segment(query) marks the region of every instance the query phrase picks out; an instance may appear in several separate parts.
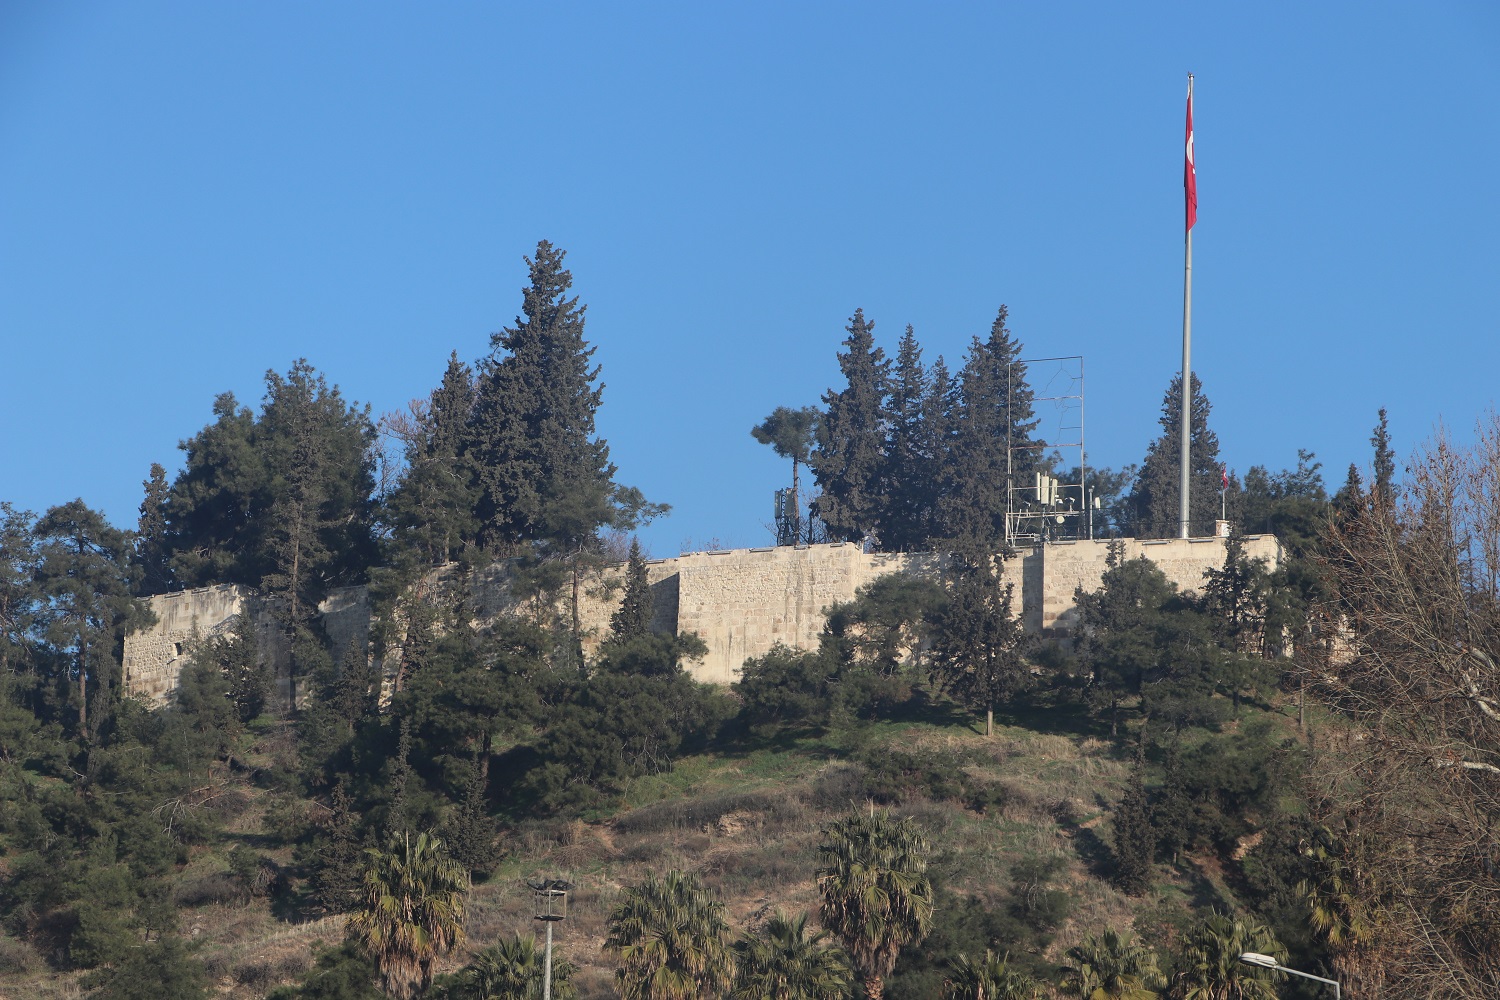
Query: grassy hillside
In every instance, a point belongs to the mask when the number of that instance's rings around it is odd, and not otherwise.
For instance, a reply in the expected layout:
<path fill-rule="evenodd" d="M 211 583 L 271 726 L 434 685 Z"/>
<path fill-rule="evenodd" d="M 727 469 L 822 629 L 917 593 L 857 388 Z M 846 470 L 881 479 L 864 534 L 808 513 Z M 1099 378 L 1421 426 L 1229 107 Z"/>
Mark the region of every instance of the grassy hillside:
<path fill-rule="evenodd" d="M 673 867 L 696 872 L 724 903 L 735 930 L 755 928 L 775 909 L 817 914 L 815 875 L 820 828 L 849 810 L 885 809 L 914 818 L 933 843 L 930 873 L 938 890 L 936 929 L 924 946 L 904 956 L 887 990 L 893 1000 L 937 994 L 945 955 L 992 946 L 1051 979 L 1069 946 L 1104 928 L 1132 929 L 1165 952 L 1192 912 L 1233 903 L 1234 851 L 1185 855 L 1176 866 L 1159 866 L 1157 884 L 1140 898 L 1124 895 L 1109 882 L 1112 811 L 1127 786 L 1132 757 L 1085 720 L 1060 711 L 1005 719 L 988 739 L 966 718 L 939 707 L 907 721 L 869 723 L 820 733 L 745 740 L 678 760 L 671 771 L 632 779 L 622 797 L 576 820 L 512 818 L 503 829 L 500 861 L 491 878 L 473 888 L 467 925 L 468 945 L 443 964 L 457 969 L 471 953 L 508 935 L 535 930 L 525 878 L 561 877 L 575 883 L 567 921 L 556 929 L 557 954 L 581 967 L 576 982 L 583 997 L 612 997 L 613 957 L 602 950 L 607 915 L 622 887 Z M 315 804 L 273 787 L 278 757 L 295 752 L 283 723 L 262 723 L 246 736 L 242 767 L 221 776 L 195 807 L 217 811 L 227 822 L 211 843 L 194 849 L 169 886 L 181 934 L 191 940 L 224 998 L 258 998 L 309 969 L 315 950 L 343 938 L 343 917 L 312 918 L 302 901 L 296 841 L 321 818 Z M 0 986 L 6 996 L 71 997 L 80 995 L 81 975 L 46 973 L 31 946 L 6 939 Z M 230 877 L 234 848 L 257 851 L 275 863 L 247 893 L 246 880 Z M 1286 719 L 1268 711 L 1249 709 L 1228 731 L 1259 720 L 1287 730 Z"/>

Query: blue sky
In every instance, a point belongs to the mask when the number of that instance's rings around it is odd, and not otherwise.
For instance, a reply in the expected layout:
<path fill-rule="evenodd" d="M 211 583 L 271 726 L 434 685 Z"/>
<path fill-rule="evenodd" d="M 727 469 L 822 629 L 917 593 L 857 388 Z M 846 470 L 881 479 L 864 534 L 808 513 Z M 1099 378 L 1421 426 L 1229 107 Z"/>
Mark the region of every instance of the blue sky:
<path fill-rule="evenodd" d="M 217 392 L 258 402 L 264 373 L 303 356 L 378 416 L 432 390 L 452 349 L 472 362 L 519 309 L 525 257 L 544 237 L 567 250 L 607 388 L 599 422 L 624 481 L 675 510 L 641 534 L 655 556 L 710 544 L 767 545 L 772 495 L 789 470 L 747 432 L 776 405 L 810 405 L 839 380 L 835 358 L 848 315 L 862 306 L 888 351 L 909 322 L 931 360 L 941 353 L 954 366 L 1004 302 L 1029 357 L 1084 356 L 1089 464 L 1138 462 L 1155 433 L 1162 393 L 1180 362 L 1182 270 L 1182 120 L 1186 72 L 1196 73 L 1199 222 L 1194 232 L 1194 358 L 1230 468 L 1292 466 L 1298 447 L 1316 451 L 1333 486 L 1351 461 L 1366 466 L 1376 409 L 1389 407 L 1398 452 L 1406 453 L 1444 419 L 1462 436 L 1494 399 L 1500 307 L 1500 16 L 1490 4 L 722 4 L 48 3 L 0 2 L 0 498 L 37 511 L 77 496 L 131 527 L 150 462 L 179 467 L 178 443 L 206 424 Z"/>

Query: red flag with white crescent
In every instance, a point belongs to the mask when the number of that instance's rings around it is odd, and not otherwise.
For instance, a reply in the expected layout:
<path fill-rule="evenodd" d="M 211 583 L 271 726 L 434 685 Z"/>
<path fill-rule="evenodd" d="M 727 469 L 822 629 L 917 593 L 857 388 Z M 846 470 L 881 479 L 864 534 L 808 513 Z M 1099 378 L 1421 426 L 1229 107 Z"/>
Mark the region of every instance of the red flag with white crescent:
<path fill-rule="evenodd" d="M 1193 110 L 1192 88 L 1190 82 L 1187 99 L 1185 153 L 1185 172 L 1184 176 L 1186 219 L 1186 229 L 1190 231 L 1196 221 L 1197 205 L 1196 178 L 1194 156 Z"/>

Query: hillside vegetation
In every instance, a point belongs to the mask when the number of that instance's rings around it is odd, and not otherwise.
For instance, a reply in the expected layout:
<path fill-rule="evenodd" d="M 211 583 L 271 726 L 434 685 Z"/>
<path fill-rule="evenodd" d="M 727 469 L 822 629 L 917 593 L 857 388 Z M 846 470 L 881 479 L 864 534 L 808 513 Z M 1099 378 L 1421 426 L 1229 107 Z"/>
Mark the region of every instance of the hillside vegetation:
<path fill-rule="evenodd" d="M 489 1000 L 538 997 L 544 976 L 525 879 L 563 879 L 574 886 L 557 938 L 555 997 L 694 998 L 1261 998 L 1317 995 L 1315 982 L 1278 980 L 1237 960 L 1254 951 L 1341 983 L 1348 997 L 1478 998 L 1500 996 L 1500 420 L 1490 417 L 1467 450 L 1440 436 L 1397 476 L 1381 411 L 1369 481 L 1353 468 L 1332 498 L 1310 453 L 1289 470 L 1228 473 L 1198 380 L 1168 387 L 1158 438 L 1138 469 L 1077 471 L 1077 499 L 1099 498 L 1097 535 L 1177 533 L 1177 402 L 1192 391 L 1190 527 L 1225 516 L 1235 530 L 1276 533 L 1285 550 L 1279 566 L 1252 561 L 1232 534 L 1223 564 L 1182 593 L 1149 560 L 1112 555 L 1098 591 L 1075 594 L 1079 617 L 1067 644 L 1024 633 L 1000 559 L 1013 544 L 1004 469 L 1065 479 L 1033 416 L 1025 366 L 1003 309 L 951 378 L 941 357 L 927 366 L 909 327 L 892 366 L 857 310 L 823 408 L 779 408 L 751 432 L 792 460 L 793 487 L 779 503 L 781 541 L 826 537 L 944 554 L 941 581 L 884 577 L 830 611 L 817 649 L 782 648 L 748 661 L 732 689 L 698 685 L 683 666 L 705 650 L 697 635 L 655 635 L 644 553 L 628 533 L 665 509 L 621 483 L 593 423 L 602 392 L 561 250 L 539 243 L 519 315 L 472 370 L 454 355 L 431 397 L 376 424 L 304 361 L 270 374 L 258 413 L 221 395 L 174 482 L 153 466 L 136 532 L 121 531 L 79 499 L 36 515 L 0 503 L 0 990 L 24 997 L 197 1000 L 215 995 L 282 1000 Z M 246 583 L 267 597 L 287 673 L 273 679 L 249 618 L 190 643 L 172 704 L 154 711 L 121 692 L 121 643 L 152 616 L 142 596 L 218 582 Z M 423 588 L 433 566 L 510 561 L 521 613 L 478 624 L 464 587 Z M 380 625 L 367 648 L 332 644 L 315 611 L 334 585 L 367 581 Z M 626 582 L 607 632 L 586 647 L 576 597 L 593 568 L 623 560 Z M 805 462 L 816 486 L 805 506 L 798 477 Z"/>

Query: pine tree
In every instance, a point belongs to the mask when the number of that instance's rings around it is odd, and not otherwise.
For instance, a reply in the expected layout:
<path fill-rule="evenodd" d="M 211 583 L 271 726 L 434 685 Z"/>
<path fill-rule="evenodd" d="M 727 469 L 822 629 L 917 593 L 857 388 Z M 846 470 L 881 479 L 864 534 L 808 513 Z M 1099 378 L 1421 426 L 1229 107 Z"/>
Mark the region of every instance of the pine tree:
<path fill-rule="evenodd" d="M 289 702 L 294 711 L 298 705 L 297 679 L 312 670 L 311 654 L 323 652 L 314 630 L 318 606 L 334 583 L 360 581 L 375 556 L 372 523 L 373 470 L 369 454 L 376 435 L 366 408 L 345 404 L 337 387 L 333 387 L 303 359 L 299 359 L 284 378 L 273 371 L 266 372 L 267 395 L 258 427 L 259 447 L 272 474 L 267 484 L 271 500 L 265 512 L 264 573 L 260 581 L 291 647 Z"/>
<path fill-rule="evenodd" d="M 760 424 L 752 428 L 751 434 L 760 443 L 770 445 L 779 457 L 792 459 L 792 521 L 785 533 L 786 537 L 778 537 L 777 545 L 798 544 L 807 540 L 804 536 L 802 516 L 803 505 L 799 476 L 799 466 L 810 461 L 817 438 L 817 429 L 822 413 L 817 407 L 792 408 L 779 406 Z"/>
<path fill-rule="evenodd" d="M 1180 733 L 1175 733 L 1167 748 L 1163 784 L 1158 801 L 1151 807 L 1151 816 L 1156 834 L 1158 850 L 1162 858 L 1175 863 L 1180 852 L 1191 843 L 1194 811 L 1182 766 L 1180 750 L 1181 744 Z"/>
<path fill-rule="evenodd" d="M 865 319 L 862 309 L 857 309 L 847 328 L 846 349 L 837 356 L 846 384 L 845 389 L 824 393 L 825 414 L 818 427 L 818 450 L 812 464 L 821 493 L 816 502 L 816 512 L 833 537 L 847 541 L 858 540 L 877 529 L 881 504 L 879 476 L 884 459 L 885 436 L 883 411 L 888 390 L 889 364 L 882 349 L 873 345 L 873 322 Z"/>
<path fill-rule="evenodd" d="M 95 728 L 90 728 L 90 707 L 105 707 L 119 692 L 112 687 L 119 665 L 123 637 L 129 628 L 150 623 L 151 612 L 133 598 L 135 574 L 130 561 L 132 547 L 129 535 L 110 526 L 103 516 L 78 499 L 51 509 L 35 524 L 38 561 L 35 579 L 43 604 L 41 624 L 48 642 L 64 656 L 66 679 L 77 705 L 79 736 L 91 737 L 101 721 L 95 712 Z"/>
<path fill-rule="evenodd" d="M 465 451 L 465 437 L 475 404 L 475 390 L 472 372 L 453 352 L 439 387 L 432 392 L 415 439 L 407 443 L 406 470 L 400 483 L 386 501 L 386 518 L 391 524 L 398 549 L 414 556 L 421 567 L 436 566 L 457 558 L 474 541 L 478 528 L 474 510 L 478 497 L 477 472 Z"/>
<path fill-rule="evenodd" d="M 971 710 L 986 712 L 986 736 L 993 735 L 993 708 L 1008 701 L 1023 688 L 1028 677 L 1023 656 L 1027 641 L 1019 621 L 1012 613 L 1013 585 L 1002 585 L 995 567 L 995 556 L 989 550 L 979 549 L 953 555 L 953 575 L 948 604 L 939 617 L 933 649 L 934 673 L 942 685 L 955 693 Z"/>
<path fill-rule="evenodd" d="M 259 584 L 264 568 L 260 537 L 270 500 L 264 456 L 256 444 L 255 416 L 249 408 L 240 406 L 232 392 L 218 395 L 213 405 L 214 422 L 180 445 L 186 456 L 183 468 L 174 481 L 166 506 L 171 570 L 178 583 L 187 588 L 221 583 Z"/>
<path fill-rule="evenodd" d="M 653 602 L 645 559 L 641 551 L 638 539 L 632 539 L 627 565 L 625 591 L 621 606 L 611 618 L 612 637 L 617 641 L 626 642 L 649 634 L 653 612 Z"/>
<path fill-rule="evenodd" d="M 1163 433 L 1149 448 L 1126 508 L 1126 531 L 1136 538 L 1177 537 L 1180 531 L 1180 464 L 1181 374 L 1173 378 L 1164 399 L 1160 423 Z M 1201 381 L 1195 373 L 1192 377 L 1193 393 L 1190 444 L 1190 497 L 1189 530 L 1201 536 L 1210 534 L 1220 511 L 1219 497 L 1222 470 L 1217 435 L 1207 426 L 1211 404 L 1203 393 Z"/>
<path fill-rule="evenodd" d="M 884 419 L 889 435 L 880 477 L 881 508 L 879 533 L 883 548 L 889 551 L 914 551 L 924 548 L 932 533 L 934 469 L 934 456 L 927 450 L 923 424 L 924 410 L 930 388 L 928 374 L 922 364 L 920 347 L 909 324 L 900 341 Z"/>
<path fill-rule="evenodd" d="M 10 503 L 0 501 L 0 678 L 7 678 L 23 672 L 31 673 L 34 668 L 36 645 L 35 625 L 38 607 L 35 579 L 37 554 L 33 515 L 27 511 L 18 511 Z"/>
<path fill-rule="evenodd" d="M 170 491 L 166 480 L 164 467 L 159 463 L 152 462 L 149 477 L 143 484 L 144 498 L 141 505 L 135 543 L 135 560 L 141 571 L 137 591 L 142 596 L 163 593 L 169 589 L 171 581 L 166 516 L 166 505 Z"/>
<path fill-rule="evenodd" d="M 1021 344 L 1013 339 L 1007 326 L 1007 309 L 1002 305 L 986 342 L 974 337 L 960 376 L 952 446 L 946 472 L 944 527 L 947 536 L 967 544 L 988 544 L 1004 538 L 1007 488 L 1025 489 L 1047 466 L 1043 456 L 1044 443 L 1032 437 L 1038 423 L 1033 414 L 1033 394 L 1026 377 L 1027 367 L 1020 359 Z"/>

